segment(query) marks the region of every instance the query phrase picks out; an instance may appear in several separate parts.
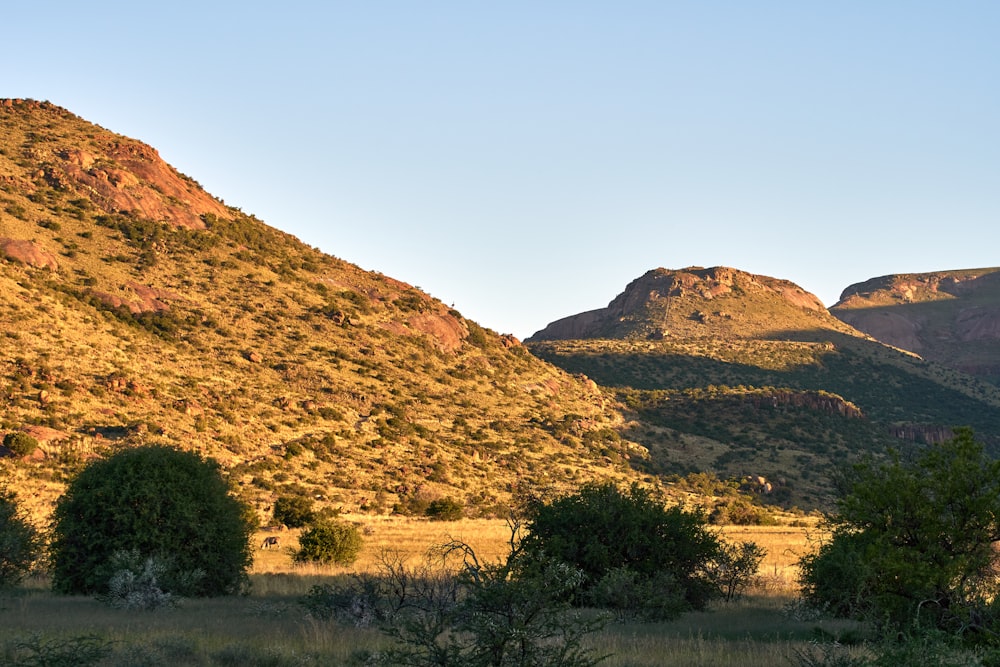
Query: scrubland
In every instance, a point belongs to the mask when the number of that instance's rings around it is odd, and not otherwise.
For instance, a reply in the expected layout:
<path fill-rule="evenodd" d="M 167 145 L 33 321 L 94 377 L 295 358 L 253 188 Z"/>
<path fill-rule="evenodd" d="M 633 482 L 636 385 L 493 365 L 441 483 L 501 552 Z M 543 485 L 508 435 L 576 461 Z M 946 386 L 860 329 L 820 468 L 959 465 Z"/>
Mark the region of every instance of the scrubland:
<path fill-rule="evenodd" d="M 439 522 L 391 517 L 346 517 L 360 522 L 366 544 L 358 560 L 348 568 L 293 565 L 290 553 L 297 541 L 297 530 L 260 531 L 255 537 L 257 550 L 247 596 L 184 600 L 169 610 L 138 612 L 113 609 L 93 598 L 58 596 L 48 591 L 45 577 L 36 577 L 0 599 L 0 662 L 7 664 L 44 665 L 347 665 L 360 650 L 376 651 L 389 641 L 375 629 L 351 627 L 311 618 L 298 602 L 314 585 L 378 568 L 381 554 L 390 549 L 412 559 L 420 559 L 427 549 L 455 537 L 463 540 L 489 561 L 505 554 L 511 533 L 503 520 L 470 520 Z M 716 603 L 708 611 L 688 614 L 675 621 L 658 623 L 610 623 L 587 640 L 597 653 L 609 655 L 601 664 L 611 667 L 681 666 L 746 667 L 801 664 L 803 652 L 818 650 L 813 642 L 849 634 L 855 630 L 846 622 L 796 618 L 795 562 L 817 536 L 815 529 L 784 526 L 720 528 L 728 540 L 753 540 L 768 550 L 757 582 L 743 599 L 730 603 Z M 271 549 L 259 549 L 266 536 L 278 536 L 279 546 Z"/>

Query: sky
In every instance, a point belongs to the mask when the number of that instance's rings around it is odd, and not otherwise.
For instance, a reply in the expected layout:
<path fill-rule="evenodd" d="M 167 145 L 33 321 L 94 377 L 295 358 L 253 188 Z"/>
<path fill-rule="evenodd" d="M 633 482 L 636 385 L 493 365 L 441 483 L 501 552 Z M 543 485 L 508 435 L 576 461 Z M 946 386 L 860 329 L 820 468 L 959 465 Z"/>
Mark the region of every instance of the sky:
<path fill-rule="evenodd" d="M 1000 266 L 1000 2 L 961 0 L 528 1 L 362 0 L 141 3 L 43 0 L 5 5 L 0 97 L 46 99 L 100 126 L 153 145 L 164 159 L 217 197 L 329 254 L 419 287 L 487 328 L 525 338 L 556 319 L 607 305 L 629 282 L 655 267 L 726 266 L 795 282 L 831 307 L 850 284 L 886 274 Z"/>

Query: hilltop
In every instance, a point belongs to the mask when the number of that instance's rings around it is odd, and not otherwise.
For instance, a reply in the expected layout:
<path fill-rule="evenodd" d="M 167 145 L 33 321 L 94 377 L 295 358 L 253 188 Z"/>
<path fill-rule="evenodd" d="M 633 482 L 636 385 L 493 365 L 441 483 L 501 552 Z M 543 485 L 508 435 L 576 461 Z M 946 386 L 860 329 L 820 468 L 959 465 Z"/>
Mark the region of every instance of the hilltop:
<path fill-rule="evenodd" d="M 42 514 L 61 490 L 67 475 L 107 449 L 151 442 L 174 444 L 216 458 L 265 519 L 270 503 L 280 494 L 303 494 L 342 511 L 416 510 L 433 498 L 450 496 L 466 504 L 469 515 L 492 513 L 522 486 L 537 491 L 575 486 L 583 480 L 635 478 L 627 459 L 645 455 L 640 446 L 618 436 L 623 414 L 595 384 L 533 357 L 517 339 L 484 329 L 415 287 L 323 253 L 206 193 L 197 182 L 166 164 L 152 147 L 96 126 L 53 104 L 26 100 L 0 100 L 0 355 L 0 395 L 4 400 L 0 434 L 25 430 L 42 444 L 29 460 L 7 459 L 1 464 L 17 488 Z"/>
<path fill-rule="evenodd" d="M 923 273 L 887 275 L 849 286 L 830 310 L 832 314 L 852 326 L 894 346 L 916 353 L 925 358 L 982 378 L 1000 385 L 1000 267 Z"/>
<path fill-rule="evenodd" d="M 651 452 L 645 464 L 654 472 L 682 474 L 700 469 L 727 477 L 767 479 L 772 498 L 814 506 L 828 501 L 833 492 L 833 471 L 839 466 L 862 455 L 949 437 L 956 426 L 971 425 L 996 454 L 1000 449 L 1000 391 L 994 386 L 874 339 L 829 314 L 816 297 L 787 281 L 724 267 L 651 270 L 631 283 L 607 307 L 557 321 L 525 341 L 533 353 L 573 373 L 582 373 L 609 388 L 631 408 L 632 429 L 625 432 Z"/>

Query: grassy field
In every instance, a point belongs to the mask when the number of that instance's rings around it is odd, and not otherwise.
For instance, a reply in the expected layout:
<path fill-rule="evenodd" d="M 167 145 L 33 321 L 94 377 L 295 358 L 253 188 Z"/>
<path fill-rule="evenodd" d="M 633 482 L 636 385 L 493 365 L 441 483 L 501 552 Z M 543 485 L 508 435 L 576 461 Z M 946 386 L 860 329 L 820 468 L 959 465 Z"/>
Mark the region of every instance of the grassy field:
<path fill-rule="evenodd" d="M 351 568 L 295 566 L 289 555 L 298 535 L 295 531 L 259 532 L 257 546 L 269 535 L 279 536 L 279 548 L 257 551 L 251 592 L 248 596 L 183 601 L 179 607 L 164 611 L 139 613 L 112 609 L 91 598 L 57 596 L 46 590 L 45 580 L 35 580 L 0 600 L 0 664 L 79 664 L 88 651 L 105 652 L 100 665 L 238 665 L 243 666 L 344 665 L 358 649 L 376 650 L 387 642 L 376 630 L 347 627 L 309 618 L 297 601 L 312 586 L 353 572 L 375 569 L 380 551 L 390 548 L 417 559 L 427 548 L 457 537 L 472 545 L 482 558 L 495 559 L 504 553 L 510 532 L 502 521 L 465 521 L 441 523 L 393 518 L 357 517 L 365 534 L 365 547 L 360 558 Z M 724 528 L 728 539 L 754 541 L 768 549 L 760 584 L 740 602 L 714 605 L 709 611 L 690 614 L 670 623 L 636 624 L 613 623 L 589 639 L 597 652 L 611 655 L 603 664 L 612 667 L 681 666 L 748 667 L 798 664 L 797 652 L 816 650 L 810 642 L 818 637 L 837 636 L 852 629 L 842 622 L 794 620 L 784 609 L 794 600 L 794 562 L 810 542 L 806 529 L 785 527 Z"/>

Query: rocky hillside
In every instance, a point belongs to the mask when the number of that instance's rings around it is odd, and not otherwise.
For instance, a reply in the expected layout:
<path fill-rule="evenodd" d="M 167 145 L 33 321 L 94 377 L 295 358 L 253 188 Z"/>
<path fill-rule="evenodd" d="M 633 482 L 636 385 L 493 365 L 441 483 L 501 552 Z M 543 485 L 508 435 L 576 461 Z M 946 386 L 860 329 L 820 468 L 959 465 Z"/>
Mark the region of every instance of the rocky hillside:
<path fill-rule="evenodd" d="M 1000 385 L 1000 267 L 915 274 L 899 274 L 880 277 L 850 286 L 842 293 L 840 301 L 829 310 L 832 314 L 854 327 L 884 342 L 915 353 L 926 359 L 944 364 Z"/>
<path fill-rule="evenodd" d="M 574 485 L 585 479 L 630 476 L 627 461 L 645 453 L 614 430 L 623 424 L 622 415 L 594 383 L 575 377 L 533 357 L 515 338 L 490 332 L 412 286 L 324 254 L 214 198 L 163 161 L 153 148 L 89 123 L 52 104 L 18 100 L 0 100 L 0 337 L 0 433 L 28 432 L 41 446 L 25 459 L 9 456 L 0 463 L 8 481 L 43 511 L 60 491 L 67 474 L 107 448 L 166 441 L 216 457 L 266 518 L 268 506 L 278 494 L 304 494 L 343 510 L 417 509 L 435 497 L 450 496 L 466 503 L 469 514 L 490 512 L 521 485 L 537 490 Z"/>
<path fill-rule="evenodd" d="M 857 456 L 919 441 L 932 441 L 950 437 L 953 427 L 970 425 L 994 450 L 1000 452 L 1000 390 L 968 375 L 882 343 L 830 315 L 816 298 L 790 282 L 724 267 L 652 270 L 628 285 L 606 308 L 559 320 L 526 341 L 533 353 L 573 373 L 582 373 L 614 391 L 632 410 L 633 427 L 624 433 L 650 450 L 646 465 L 655 472 L 711 471 L 725 477 L 765 477 L 772 481 L 774 498 L 809 506 L 822 505 L 832 494 L 832 469 Z"/>
<path fill-rule="evenodd" d="M 729 337 L 779 339 L 796 336 L 812 329 L 850 331 L 829 316 L 820 299 L 788 281 L 749 273 L 726 267 L 703 268 L 691 267 L 676 271 L 660 268 L 649 271 L 629 284 L 607 307 L 558 320 L 532 336 L 529 341 L 601 338 L 610 339 L 634 339 L 689 338 L 707 335 Z"/>

